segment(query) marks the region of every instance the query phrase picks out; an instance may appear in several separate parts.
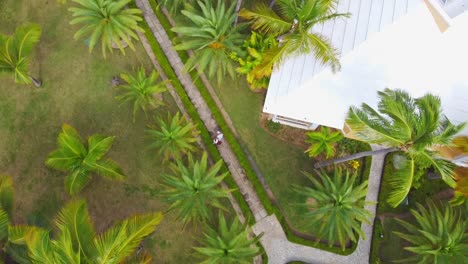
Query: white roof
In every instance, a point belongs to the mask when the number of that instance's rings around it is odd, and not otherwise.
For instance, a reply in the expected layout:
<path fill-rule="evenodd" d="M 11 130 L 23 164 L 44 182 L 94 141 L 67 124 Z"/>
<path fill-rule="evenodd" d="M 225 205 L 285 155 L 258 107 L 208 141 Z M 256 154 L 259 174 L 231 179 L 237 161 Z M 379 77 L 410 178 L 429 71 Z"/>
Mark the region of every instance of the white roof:
<path fill-rule="evenodd" d="M 312 55 L 294 57 L 286 60 L 272 75 L 264 106 L 264 112 L 270 113 L 318 124 L 342 129 L 348 108 L 352 105 L 360 105 L 363 101 L 374 107 L 377 103 L 377 91 L 387 87 L 407 90 L 413 96 L 417 97 L 429 92 L 440 96 L 445 114 L 455 123 L 468 121 L 468 74 L 466 73 L 468 56 L 468 11 L 454 19 L 452 25 L 445 33 L 441 33 L 423 0 L 341 0 L 339 6 L 360 4 L 359 12 L 354 14 L 347 24 L 355 26 L 353 30 L 346 27 L 338 32 L 336 25 L 343 22 L 335 21 L 335 30 L 323 32 L 337 48 L 342 44 L 342 70 L 334 75 L 330 69 L 321 67 L 314 59 Z M 381 17 L 375 8 L 376 3 L 381 4 Z M 354 41 L 349 42 L 347 35 L 354 35 Z M 344 40 L 337 36 L 345 35 Z M 468 134 L 468 128 L 464 131 Z M 373 34 L 378 31 L 384 32 Z"/>

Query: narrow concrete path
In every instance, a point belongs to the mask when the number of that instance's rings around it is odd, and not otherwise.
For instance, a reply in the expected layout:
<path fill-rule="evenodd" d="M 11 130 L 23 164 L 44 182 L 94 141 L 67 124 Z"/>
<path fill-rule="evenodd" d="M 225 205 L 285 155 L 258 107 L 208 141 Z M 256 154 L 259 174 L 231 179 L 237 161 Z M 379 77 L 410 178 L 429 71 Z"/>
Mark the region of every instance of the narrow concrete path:
<path fill-rule="evenodd" d="M 276 216 L 272 215 L 257 222 L 253 227 L 254 233 L 259 234 L 264 233 L 261 242 L 268 255 L 270 264 L 282 264 L 294 261 L 299 261 L 307 263 L 320 264 L 362 264 L 369 263 L 369 256 L 370 252 L 374 218 L 370 219 L 372 224 L 363 224 L 362 229 L 366 236 L 365 240 L 360 238 L 356 249 L 351 255 L 343 256 L 326 251 L 293 243 L 287 240 L 286 236 Z M 366 205 L 366 209 L 370 211 L 375 217 L 379 188 L 384 165 L 385 154 L 373 156 L 370 171 L 366 200 L 375 203 Z M 381 148 L 378 146 L 372 146 L 374 150 Z"/>
<path fill-rule="evenodd" d="M 203 122 L 209 131 L 214 132 L 219 128 L 209 108 L 196 87 L 193 83 L 191 76 L 184 71 L 184 66 L 180 58 L 174 48 L 162 25 L 158 21 L 148 1 L 149 0 L 136 0 L 136 4 L 142 11 L 144 17 L 168 59 L 178 78 L 184 87 L 193 104 L 194 104 Z M 240 191 L 243 195 L 257 221 L 267 216 L 267 212 L 261 203 L 252 185 L 247 178 L 233 151 L 227 142 L 224 142 L 219 148 L 220 153 L 228 167 Z"/>
<path fill-rule="evenodd" d="M 356 251 L 352 254 L 348 256 L 342 256 L 326 251 L 289 242 L 280 224 L 275 215 L 268 216 L 255 191 L 245 174 L 229 144 L 225 141 L 219 148 L 220 154 L 227 165 L 235 181 L 254 215 L 256 222 L 253 229 L 257 235 L 263 233 L 261 242 L 268 256 L 270 264 L 282 264 L 294 261 L 301 261 L 307 263 L 325 264 L 326 263 L 336 263 L 363 264 L 368 263 L 370 251 L 372 234 L 372 225 L 363 224 L 363 230 L 366 235 L 366 240 L 360 239 Z M 217 130 L 218 126 L 209 108 L 196 87 L 193 83 L 191 76 L 184 71 L 182 62 L 160 22 L 157 19 L 148 1 L 149 0 L 136 0 L 136 4 L 142 11 L 144 17 L 167 57 L 176 74 L 196 108 L 207 129 L 213 132 Z M 375 204 L 365 206 L 374 216 L 376 211 L 376 205 L 384 161 L 384 155 L 379 155 L 373 157 L 369 179 L 369 189 L 366 200 L 375 202 Z M 373 149 L 380 148 L 373 145 Z"/>

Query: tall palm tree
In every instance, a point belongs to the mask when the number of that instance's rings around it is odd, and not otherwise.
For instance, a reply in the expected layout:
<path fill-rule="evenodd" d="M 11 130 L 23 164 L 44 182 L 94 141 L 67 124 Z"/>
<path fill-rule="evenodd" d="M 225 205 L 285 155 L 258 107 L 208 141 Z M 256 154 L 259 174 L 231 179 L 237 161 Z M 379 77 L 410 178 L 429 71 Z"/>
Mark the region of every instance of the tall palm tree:
<path fill-rule="evenodd" d="M 164 104 L 161 94 L 167 90 L 166 85 L 170 80 L 155 83 L 159 76 L 159 74 L 154 69 L 149 76 L 147 76 L 144 67 L 139 68 L 134 76 L 127 73 L 120 74 L 120 77 L 127 83 L 119 86 L 117 86 L 125 92 L 121 95 L 117 96 L 116 99 L 125 102 L 133 102 L 133 123 L 135 120 L 136 113 L 140 108 L 146 115 L 146 111 L 150 108 L 154 109 Z"/>
<path fill-rule="evenodd" d="M 468 263 L 468 221 L 459 208 L 455 209 L 447 205 L 436 206 L 430 199 L 427 204 L 427 209 L 419 203 L 416 206 L 418 210 L 410 210 L 416 221 L 416 225 L 399 219 L 395 219 L 406 229 L 406 233 L 398 232 L 393 232 L 411 244 L 412 245 L 404 248 L 416 255 L 403 261 L 422 263 Z"/>
<path fill-rule="evenodd" d="M 163 194 L 171 205 L 169 210 L 177 209 L 179 218 L 185 223 L 192 222 L 203 222 L 211 217 L 211 207 L 213 207 L 226 210 L 219 199 L 228 197 L 228 193 L 232 191 L 221 188 L 220 184 L 228 173 L 219 174 L 222 164 L 222 160 L 220 160 L 210 168 L 208 167 L 207 154 L 204 153 L 200 161 L 195 161 L 191 155 L 188 156 L 188 166 L 184 165 L 183 161 L 179 159 L 171 166 L 174 175 L 164 175 Z"/>
<path fill-rule="evenodd" d="M 240 46 L 244 40 L 239 32 L 240 27 L 233 24 L 236 17 L 234 10 L 234 2 L 230 7 L 226 8 L 224 1 L 218 0 L 216 6 L 209 0 L 202 1 L 197 1 L 198 5 L 200 9 L 191 8 L 182 11 L 182 14 L 190 20 L 190 23 L 175 27 L 171 30 L 181 35 L 180 44 L 175 46 L 175 50 L 194 50 L 194 56 L 187 61 L 185 66 L 188 71 L 192 71 L 197 67 L 199 72 L 207 71 L 208 77 L 212 77 L 216 76 L 219 83 L 227 73 L 233 78 L 235 74 L 235 69 L 232 61 L 228 55 L 232 52 L 240 52 Z"/>
<path fill-rule="evenodd" d="M 162 213 L 151 213 L 130 217 L 112 226 L 111 228 L 100 234 L 96 234 L 90 218 L 86 204 L 84 200 L 76 200 L 65 205 L 57 216 L 54 221 L 58 233 L 52 239 L 50 231 L 39 227 L 19 225 L 10 227 L 9 230 L 11 243 L 27 246 L 29 256 L 34 263 L 74 264 L 87 263 L 102 263 L 111 264 L 124 263 L 136 250 L 144 238 L 153 232 L 162 219 Z"/>
<path fill-rule="evenodd" d="M 114 137 L 107 137 L 100 135 L 93 135 L 88 138 L 88 143 L 87 148 L 82 142 L 81 138 L 75 129 L 65 123 L 62 127 L 62 131 L 59 135 L 57 140 L 58 148 L 50 153 L 45 163 L 49 167 L 70 173 L 65 179 L 65 186 L 67 191 L 70 195 L 74 195 L 81 191 L 89 182 L 91 179 L 90 173 L 94 172 L 109 179 L 118 180 L 122 180 L 126 178 L 118 164 L 110 159 L 103 159 L 103 157 L 110 149 L 114 141 Z"/>
<path fill-rule="evenodd" d="M 256 71 L 259 77 L 265 76 L 271 69 L 275 65 L 280 65 L 286 57 L 313 52 L 317 60 L 326 65 L 330 65 L 334 71 L 340 68 L 338 51 L 333 47 L 330 41 L 319 33 L 313 31 L 314 26 L 320 25 L 333 19 L 349 17 L 350 14 L 336 13 L 337 0 L 279 0 L 275 2 L 275 8 L 271 9 L 265 4 L 261 3 L 257 5 L 251 10 L 244 9 L 238 14 L 242 17 L 253 22 L 252 28 L 266 34 L 275 36 L 279 40 L 280 45 L 266 52 L 263 63 L 259 65 Z"/>
<path fill-rule="evenodd" d="M 367 193 L 367 181 L 357 185 L 355 183 L 357 177 L 350 175 L 347 170 L 344 174 L 340 168 L 336 168 L 332 177 L 324 172 L 318 172 L 319 180 L 311 174 L 305 173 L 306 177 L 312 182 L 312 187 L 300 186 L 294 186 L 295 191 L 308 198 L 304 205 L 309 211 L 304 215 L 308 220 L 311 227 L 315 227 L 317 231 L 317 240 L 323 238 L 327 239 L 330 246 L 337 242 L 341 245 L 342 250 L 344 250 L 348 239 L 356 243 L 360 235 L 364 240 L 365 236 L 361 229 L 361 223 L 370 223 L 371 213 L 363 208 L 366 204 L 365 198 Z"/>
<path fill-rule="evenodd" d="M 154 147 L 159 149 L 159 153 L 163 155 L 165 161 L 171 158 L 176 159 L 180 159 L 183 155 L 195 152 L 197 149 L 196 145 L 199 132 L 196 127 L 192 122 L 186 120 L 184 116 L 177 112 L 172 118 L 169 113 L 166 121 L 161 118 L 154 119 L 158 127 L 159 128 L 152 128 L 147 130 L 147 132 L 152 138 L 153 142 L 149 147 Z"/>
<path fill-rule="evenodd" d="M 322 126 L 320 131 L 315 131 L 307 133 L 307 137 L 306 141 L 312 145 L 304 152 L 308 153 L 309 157 L 315 157 L 323 153 L 325 153 L 326 158 L 329 158 L 335 155 L 335 144 L 344 138 L 343 137 L 342 132 L 338 131 L 331 132 L 329 128 L 325 126 Z"/>
<path fill-rule="evenodd" d="M 442 178 L 449 186 L 453 187 L 455 183 L 452 174 L 454 166 L 451 162 L 441 159 L 434 147 L 450 145 L 454 136 L 463 129 L 465 124 L 454 125 L 442 114 L 440 98 L 430 94 L 414 99 L 407 92 L 400 90 L 392 90 L 388 89 L 378 92 L 379 99 L 378 112 L 365 103 L 359 108 L 351 106 L 346 121 L 358 139 L 371 144 L 378 144 L 388 146 L 381 150 L 358 153 L 350 156 L 329 161 L 315 164 L 316 168 L 325 166 L 379 153 L 387 153 L 397 151 L 403 152 L 407 159 L 406 165 L 390 178 L 390 184 L 393 189 L 386 201 L 395 208 L 405 199 L 412 186 L 415 167 L 418 163 L 429 163 L 441 174 Z"/>
<path fill-rule="evenodd" d="M 229 227 L 226 221 L 224 215 L 220 213 L 219 216 L 219 223 L 217 229 L 207 226 L 204 234 L 204 238 L 201 242 L 203 247 L 193 247 L 203 261 L 202 263 L 236 264 L 248 264 L 252 263 L 254 257 L 260 254 L 260 248 L 256 245 L 261 237 L 250 238 L 250 231 L 247 227 L 247 223 L 243 225 L 240 222 L 236 217 Z"/>
<path fill-rule="evenodd" d="M 37 79 L 31 76 L 29 72 L 29 56 L 38 42 L 41 36 L 41 29 L 39 25 L 35 24 L 29 24 L 19 27 L 11 36 L 0 34 L 0 73 L 5 73 L 13 75 L 16 83 L 29 84 L 32 82 L 37 86 L 41 86 L 41 82 Z"/>
<path fill-rule="evenodd" d="M 71 0 L 81 6 L 79 7 L 73 7 L 68 9 L 73 13 L 73 18 L 69 24 L 83 24 L 83 27 L 75 33 L 74 38 L 77 39 L 84 37 L 89 37 L 89 51 L 91 52 L 97 43 L 101 40 L 101 47 L 104 58 L 106 56 L 106 49 L 112 53 L 112 45 L 116 45 L 124 55 L 125 54 L 123 42 L 133 50 L 135 49 L 131 39 L 138 40 L 136 31 L 145 32 L 142 28 L 138 26 L 138 22 L 142 21 L 141 14 L 141 10 L 137 8 L 125 8 L 133 0 Z"/>

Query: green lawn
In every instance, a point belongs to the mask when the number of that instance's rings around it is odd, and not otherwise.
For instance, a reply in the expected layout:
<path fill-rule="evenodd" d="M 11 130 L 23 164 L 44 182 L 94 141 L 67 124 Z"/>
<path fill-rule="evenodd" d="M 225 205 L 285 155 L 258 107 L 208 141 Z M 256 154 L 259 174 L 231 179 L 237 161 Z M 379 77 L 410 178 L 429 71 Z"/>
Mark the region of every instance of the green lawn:
<path fill-rule="evenodd" d="M 64 174 L 44 167 L 44 162 L 49 152 L 56 148 L 56 139 L 62 124 L 67 123 L 75 127 L 83 137 L 96 133 L 117 136 L 108 156 L 119 162 L 128 176 L 127 182 L 112 182 L 95 175 L 90 184 L 80 196 L 88 201 L 91 215 L 98 230 L 102 230 L 118 220 L 136 213 L 152 211 L 165 211 L 168 207 L 158 195 L 158 183 L 161 173 L 166 171 L 155 151 L 147 150 L 148 140 L 144 131 L 153 113 L 146 118 L 141 113 L 132 125 L 131 105 L 119 105 L 114 98 L 117 94 L 116 90 L 110 87 L 110 78 L 124 71 L 130 71 L 142 64 L 150 69 L 150 62 L 141 45 L 137 45 L 137 52 L 127 51 L 127 55 L 123 56 L 116 52 L 104 60 L 98 48 L 90 55 L 83 40 L 75 41 L 72 36 L 78 27 L 69 25 L 71 14 L 67 11 L 68 5 L 60 5 L 54 0 L 21 1 L 17 0 L 1 0 L 0 5 L 0 31 L 10 35 L 16 27 L 26 22 L 35 22 L 42 26 L 43 34 L 33 56 L 31 72 L 43 80 L 43 88 L 14 84 L 10 76 L 2 76 L 0 80 L 0 172 L 14 176 L 16 195 L 14 218 L 15 223 L 28 223 L 48 226 L 59 208 L 70 198 L 64 191 Z M 151 250 L 157 263 L 192 263 L 193 258 L 190 248 L 195 245 L 195 239 L 201 235 L 201 229 L 183 225 L 176 220 L 173 213 L 168 213 L 156 232 L 145 243 L 145 247 Z M 154 114 L 164 114 L 168 111 L 175 112 L 176 108 L 170 96 L 165 94 L 166 105 Z"/>

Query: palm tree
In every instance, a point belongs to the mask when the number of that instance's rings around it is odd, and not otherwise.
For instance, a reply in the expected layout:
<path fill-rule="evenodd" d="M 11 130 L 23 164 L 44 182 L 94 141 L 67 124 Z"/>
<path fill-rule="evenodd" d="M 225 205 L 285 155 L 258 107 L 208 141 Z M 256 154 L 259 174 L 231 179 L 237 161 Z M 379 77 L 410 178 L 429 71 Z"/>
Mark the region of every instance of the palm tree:
<path fill-rule="evenodd" d="M 413 245 L 404 248 L 416 255 L 405 260 L 419 263 L 468 263 L 468 221 L 460 210 L 447 205 L 437 206 L 430 199 L 427 204 L 427 209 L 420 204 L 416 204 L 417 210 L 410 210 L 416 221 L 415 225 L 400 219 L 395 219 L 406 229 L 406 233 L 398 232 L 393 232 Z"/>
<path fill-rule="evenodd" d="M 182 160 L 178 159 L 171 167 L 174 175 L 164 175 L 163 194 L 171 205 L 168 210 L 177 209 L 179 218 L 185 223 L 192 222 L 201 222 L 211 218 L 211 207 L 214 207 L 226 210 L 220 201 L 221 198 L 226 198 L 231 190 L 227 190 L 220 187 L 222 180 L 227 176 L 228 172 L 218 175 L 222 165 L 222 160 L 217 161 L 212 167 L 208 168 L 207 155 L 205 152 L 200 161 L 195 161 L 191 155 L 188 156 L 188 166 L 184 165 Z"/>
<path fill-rule="evenodd" d="M 162 219 L 162 213 L 151 213 L 130 217 L 114 225 L 109 229 L 101 234 L 96 234 L 90 218 L 86 204 L 84 200 L 76 200 L 65 205 L 57 216 L 54 221 L 58 233 L 52 239 L 49 230 L 33 226 L 13 226 L 9 228 L 10 238 L 11 243 L 27 246 L 29 256 L 34 263 L 76 264 L 85 263 L 100 263 L 113 264 L 122 263 L 135 252 L 142 240 L 153 232 Z"/>
<path fill-rule="evenodd" d="M 317 241 L 322 238 L 327 239 L 330 247 L 337 241 L 341 246 L 344 251 L 348 239 L 356 243 L 360 235 L 364 240 L 365 236 L 361 229 L 361 223 L 370 223 L 371 213 L 363 208 L 366 204 L 365 199 L 367 192 L 367 181 L 355 186 L 356 177 L 349 174 L 349 172 L 343 173 L 340 168 L 335 168 L 333 177 L 324 172 L 317 172 L 321 180 L 317 180 L 313 175 L 306 173 L 304 174 L 312 183 L 312 187 L 298 186 L 293 186 L 297 193 L 304 195 L 308 199 L 304 205 L 309 211 L 303 216 L 308 219 L 310 227 L 315 227 L 317 231 Z"/>
<path fill-rule="evenodd" d="M 175 32 L 181 35 L 181 43 L 175 46 L 175 50 L 193 50 L 195 55 L 187 61 L 185 66 L 188 71 L 193 71 L 196 67 L 200 73 L 206 71 L 209 77 L 216 76 L 219 84 L 227 72 L 233 79 L 235 74 L 235 69 L 232 61 L 228 55 L 232 52 L 239 52 L 243 39 L 239 31 L 240 27 L 233 25 L 236 15 L 234 11 L 234 3 L 227 9 L 223 1 L 218 0 L 215 8 L 211 0 L 197 1 L 200 11 L 192 8 L 182 11 L 182 14 L 190 20 L 189 24 L 179 26 L 172 29 Z"/>
<path fill-rule="evenodd" d="M 257 243 L 260 237 L 250 238 L 250 231 L 247 227 L 247 223 L 242 225 L 239 220 L 235 217 L 229 228 L 224 216 L 220 212 L 218 230 L 207 226 L 204 234 L 204 238 L 201 242 L 203 247 L 194 247 L 195 250 L 204 261 L 200 263 L 238 264 L 248 264 L 252 263 L 254 257 L 260 254 L 260 248 L 256 246 Z"/>
<path fill-rule="evenodd" d="M 89 39 L 89 51 L 91 52 L 97 43 L 101 40 L 101 46 L 104 58 L 106 55 L 106 49 L 112 53 L 112 46 L 116 45 L 124 55 L 125 55 L 123 42 L 135 50 L 132 39 L 139 40 L 135 31 L 144 32 L 142 28 L 138 26 L 138 22 L 142 21 L 141 14 L 141 10 L 137 8 L 125 8 L 133 0 L 71 0 L 81 6 L 69 8 L 75 18 L 71 20 L 70 24 L 83 24 L 84 26 L 74 34 L 74 38 L 77 39 L 87 36 Z"/>
<path fill-rule="evenodd" d="M 342 132 L 338 131 L 331 132 L 329 128 L 325 126 L 322 126 L 320 131 L 315 131 L 307 133 L 307 137 L 306 141 L 312 145 L 304 152 L 309 154 L 309 157 L 316 157 L 324 152 L 327 159 L 335 155 L 335 144 L 344 138 L 343 137 Z"/>
<path fill-rule="evenodd" d="M 258 78 L 265 76 L 271 69 L 275 65 L 279 66 L 285 58 L 292 55 L 307 54 L 313 52 L 317 60 L 326 65 L 330 65 L 334 71 L 340 69 L 340 64 L 338 58 L 338 51 L 331 45 L 330 41 L 320 34 L 312 30 L 314 26 L 321 25 L 328 21 L 338 18 L 344 18 L 349 17 L 349 14 L 335 13 L 338 1 L 334 0 L 280 0 L 275 3 L 276 8 L 270 9 L 266 4 L 262 3 L 258 4 L 251 10 L 244 9 L 238 14 L 242 17 L 253 22 L 252 28 L 266 34 L 275 36 L 279 40 L 280 45 L 267 51 L 264 57 L 263 63 L 259 65 L 257 70 Z"/>
<path fill-rule="evenodd" d="M 377 151 L 368 151 L 333 160 L 314 164 L 317 168 L 379 153 L 387 153 L 397 151 L 403 152 L 407 159 L 406 165 L 390 178 L 390 185 L 393 189 L 388 197 L 387 202 L 394 207 L 398 206 L 406 197 L 412 186 L 415 168 L 418 163 L 429 163 L 441 174 L 442 178 L 449 186 L 453 187 L 455 183 L 452 177 L 454 165 L 449 161 L 441 159 L 434 147 L 450 145 L 454 136 L 463 129 L 465 124 L 453 125 L 442 112 L 440 98 L 430 94 L 414 99 L 407 92 L 400 90 L 392 90 L 388 89 L 378 92 L 379 99 L 378 112 L 365 103 L 359 108 L 351 106 L 346 121 L 358 139 L 371 144 L 380 144 L 388 147 Z"/>
<path fill-rule="evenodd" d="M 187 154 L 195 152 L 197 148 L 196 149 L 197 136 L 199 132 L 196 127 L 192 122 L 185 120 L 187 119 L 178 112 L 173 116 L 168 115 L 167 121 L 160 118 L 154 119 L 159 128 L 148 129 L 147 133 L 152 137 L 153 143 L 149 146 L 159 148 L 159 153 L 163 155 L 165 161 L 171 158 L 176 159 L 180 159 L 183 154 Z"/>
<path fill-rule="evenodd" d="M 173 14 L 176 14 L 184 4 L 193 4 L 194 1 L 192 0 L 161 0 L 160 3 L 163 6 L 167 9 Z"/>
<path fill-rule="evenodd" d="M 33 82 L 37 87 L 41 86 L 41 81 L 31 76 L 29 72 L 29 60 L 28 56 L 30 55 L 41 36 L 41 29 L 39 25 L 35 24 L 29 24 L 20 27 L 10 36 L 0 34 L 0 73 L 5 73 L 13 75 L 16 83 L 29 84 Z"/>
<path fill-rule="evenodd" d="M 100 135 L 93 135 L 88 138 L 88 146 L 83 145 L 81 138 L 75 129 L 68 125 L 64 124 L 61 132 L 58 137 L 58 148 L 50 153 L 46 161 L 46 165 L 52 168 L 70 173 L 65 179 L 65 186 L 67 191 L 70 195 L 74 195 L 81 191 L 89 182 L 91 179 L 90 173 L 93 172 L 110 179 L 117 180 L 122 180 L 126 178 L 118 164 L 110 159 L 103 159 L 103 157 L 110 149 L 114 141 L 114 137 L 107 137 Z"/>
<path fill-rule="evenodd" d="M 155 83 L 159 76 L 159 74 L 154 69 L 148 77 L 143 66 L 136 71 L 135 76 L 125 73 L 120 74 L 120 77 L 127 83 L 119 86 L 124 92 L 123 94 L 116 97 L 116 99 L 125 102 L 133 102 L 133 121 L 134 123 L 137 110 L 141 109 L 146 115 L 146 111 L 150 108 L 155 109 L 165 103 L 162 99 L 161 94 L 167 90 L 166 85 L 170 80 Z"/>

